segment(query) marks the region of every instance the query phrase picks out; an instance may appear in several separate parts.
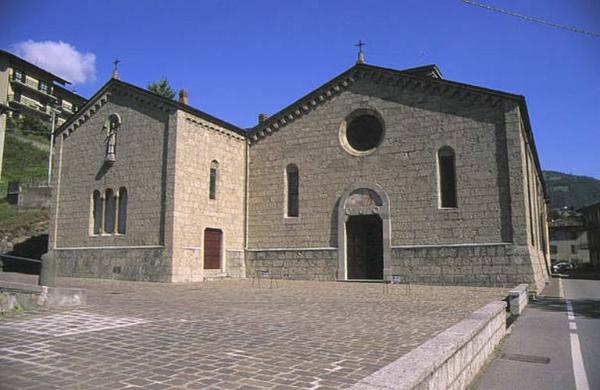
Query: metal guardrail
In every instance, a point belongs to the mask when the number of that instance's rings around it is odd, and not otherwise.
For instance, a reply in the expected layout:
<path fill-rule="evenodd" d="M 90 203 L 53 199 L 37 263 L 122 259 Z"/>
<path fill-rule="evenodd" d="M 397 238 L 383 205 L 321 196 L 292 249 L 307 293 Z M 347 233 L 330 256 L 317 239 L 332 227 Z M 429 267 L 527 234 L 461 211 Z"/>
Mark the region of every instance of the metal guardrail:
<path fill-rule="evenodd" d="M 2 271 L 4 267 L 4 259 L 31 262 L 40 264 L 39 285 L 53 287 L 55 286 L 56 268 L 53 260 L 51 259 L 42 260 L 18 256 L 8 255 L 4 254 L 0 254 L 0 271 Z"/>
<path fill-rule="evenodd" d="M 4 267 L 4 263 L 3 259 L 11 260 L 24 261 L 35 263 L 42 263 L 42 260 L 38 259 L 34 259 L 30 258 L 17 256 L 2 254 L 0 254 L 0 272 L 2 272 Z"/>
<path fill-rule="evenodd" d="M 0 254 L 0 259 L 3 258 L 11 259 L 16 260 L 34 262 L 40 263 L 43 261 L 39 259 L 37 259 L 29 258 L 17 256 L 2 254 Z"/>

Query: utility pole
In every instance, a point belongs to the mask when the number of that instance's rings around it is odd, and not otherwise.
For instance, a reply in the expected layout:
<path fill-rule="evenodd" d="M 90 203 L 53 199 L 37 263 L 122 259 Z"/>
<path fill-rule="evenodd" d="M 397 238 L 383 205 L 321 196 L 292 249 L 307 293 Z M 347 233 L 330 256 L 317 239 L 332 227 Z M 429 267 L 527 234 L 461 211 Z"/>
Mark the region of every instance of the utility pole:
<path fill-rule="evenodd" d="M 51 133 L 49 153 L 48 170 L 48 183 L 47 183 L 50 188 L 51 185 L 52 167 L 53 153 L 54 135 L 55 129 L 56 111 L 54 107 L 53 102 L 50 106 L 51 112 Z"/>

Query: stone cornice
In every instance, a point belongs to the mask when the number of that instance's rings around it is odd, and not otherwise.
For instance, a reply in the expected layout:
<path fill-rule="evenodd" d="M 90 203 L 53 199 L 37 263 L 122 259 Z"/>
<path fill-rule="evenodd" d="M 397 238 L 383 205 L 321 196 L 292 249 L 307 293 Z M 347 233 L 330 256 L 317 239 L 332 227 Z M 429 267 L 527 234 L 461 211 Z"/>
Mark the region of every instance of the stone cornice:
<path fill-rule="evenodd" d="M 494 107 L 507 100 L 514 100 L 518 96 L 468 85 L 431 77 L 415 75 L 410 73 L 365 65 L 357 65 L 350 69 L 299 100 L 293 103 L 254 128 L 248 132 L 249 143 L 254 143 L 284 127 L 288 124 L 313 110 L 348 88 L 358 80 L 365 80 L 382 85 L 417 91 L 427 94 L 458 99 L 469 105 L 487 105 Z"/>
<path fill-rule="evenodd" d="M 124 85 L 116 84 L 111 85 L 109 82 L 93 98 L 76 114 L 76 118 L 66 126 L 62 127 L 62 134 L 63 138 L 67 138 L 78 128 L 86 122 L 93 116 L 114 96 L 122 96 L 130 99 L 136 102 L 147 106 L 153 109 L 162 111 L 169 113 L 174 111 L 173 107 L 149 96 L 145 96 L 134 90 L 128 88 Z"/>
<path fill-rule="evenodd" d="M 252 143 L 256 142 L 261 138 L 265 137 L 313 110 L 318 106 L 338 95 L 356 81 L 356 80 L 346 72 L 284 109 L 263 123 L 256 127 L 248 134 L 249 142 Z"/>
<path fill-rule="evenodd" d="M 77 118 L 71 122 L 68 126 L 63 128 L 62 133 L 63 140 L 71 135 L 74 131 L 86 122 L 102 107 L 107 103 L 111 94 L 111 93 L 107 91 L 95 98 L 93 102 L 92 101 L 88 102 L 81 111 L 76 114 Z"/>
<path fill-rule="evenodd" d="M 246 140 L 247 138 L 237 133 L 232 131 L 216 125 L 204 119 L 193 116 L 191 114 L 187 114 L 183 117 L 186 121 L 191 123 L 194 125 L 201 127 L 210 131 L 214 131 L 229 137 L 242 141 Z"/>

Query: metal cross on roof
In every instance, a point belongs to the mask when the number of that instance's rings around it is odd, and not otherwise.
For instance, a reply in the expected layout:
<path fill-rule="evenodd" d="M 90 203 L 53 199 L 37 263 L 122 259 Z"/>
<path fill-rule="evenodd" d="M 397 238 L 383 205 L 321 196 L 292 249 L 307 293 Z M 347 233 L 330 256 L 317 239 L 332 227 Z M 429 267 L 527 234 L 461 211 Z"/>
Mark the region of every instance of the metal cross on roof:
<path fill-rule="evenodd" d="M 355 46 L 359 48 L 359 52 L 363 52 L 362 47 L 366 45 L 366 43 L 363 43 L 360 39 L 357 44 Z"/>
<path fill-rule="evenodd" d="M 114 67 L 112 77 L 116 79 L 120 78 L 119 77 L 118 70 L 118 65 L 121 61 L 117 58 L 114 58 L 116 59 L 112 62 L 114 65 Z"/>
<path fill-rule="evenodd" d="M 359 64 L 364 64 L 365 62 L 364 54 L 362 49 L 366 44 L 367 43 L 363 43 L 362 40 L 359 40 L 357 44 L 355 46 L 359 48 L 358 56 L 357 59 L 356 63 Z"/>

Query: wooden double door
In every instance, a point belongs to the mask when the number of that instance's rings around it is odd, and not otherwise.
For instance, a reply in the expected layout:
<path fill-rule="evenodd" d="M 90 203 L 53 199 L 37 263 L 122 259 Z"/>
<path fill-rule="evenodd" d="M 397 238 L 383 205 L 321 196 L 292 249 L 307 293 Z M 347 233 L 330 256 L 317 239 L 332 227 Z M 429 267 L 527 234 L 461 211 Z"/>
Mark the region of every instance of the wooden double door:
<path fill-rule="evenodd" d="M 207 228 L 204 234 L 204 269 L 221 269 L 222 247 L 222 238 L 223 234 L 221 230 L 217 229 Z"/>
<path fill-rule="evenodd" d="M 365 215 L 361 216 L 351 216 L 346 223 L 347 251 L 347 279 L 383 279 L 383 231 L 381 218 L 377 215 Z"/>

